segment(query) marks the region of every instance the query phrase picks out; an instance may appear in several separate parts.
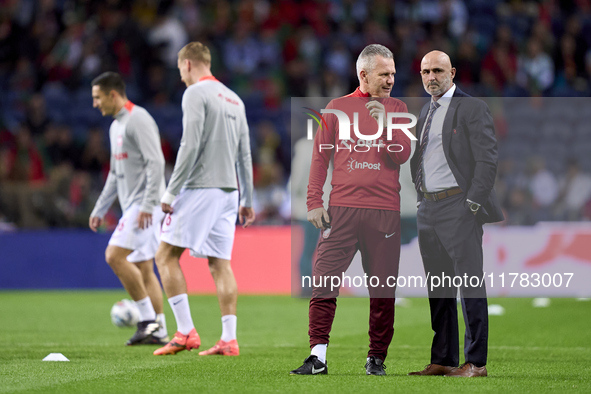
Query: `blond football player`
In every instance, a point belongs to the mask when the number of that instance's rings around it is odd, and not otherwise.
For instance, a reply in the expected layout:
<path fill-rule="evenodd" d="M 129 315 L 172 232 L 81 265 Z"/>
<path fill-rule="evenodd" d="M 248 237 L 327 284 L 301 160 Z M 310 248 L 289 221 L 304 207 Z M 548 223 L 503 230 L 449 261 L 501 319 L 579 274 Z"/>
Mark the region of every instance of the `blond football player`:
<path fill-rule="evenodd" d="M 246 228 L 256 219 L 252 204 L 253 185 L 249 133 L 243 102 L 237 95 L 214 77 L 210 71 L 211 57 L 209 49 L 199 42 L 192 42 L 179 51 L 178 62 L 181 78 L 187 87 L 182 99 L 183 119 L 183 135 L 172 177 L 161 201 L 162 209 L 166 214 L 163 225 L 160 245 L 156 255 L 156 261 L 168 299 L 177 323 L 177 332 L 171 342 L 154 352 L 155 355 L 174 354 L 182 350 L 198 349 L 201 342 L 192 320 L 187 294 L 186 282 L 179 265 L 180 255 L 188 248 L 193 256 L 207 257 L 210 270 L 216 285 L 222 320 L 222 337 L 211 349 L 198 353 L 202 355 L 239 355 L 239 349 L 236 337 L 236 319 L 237 286 L 230 263 L 237 215 Z"/>

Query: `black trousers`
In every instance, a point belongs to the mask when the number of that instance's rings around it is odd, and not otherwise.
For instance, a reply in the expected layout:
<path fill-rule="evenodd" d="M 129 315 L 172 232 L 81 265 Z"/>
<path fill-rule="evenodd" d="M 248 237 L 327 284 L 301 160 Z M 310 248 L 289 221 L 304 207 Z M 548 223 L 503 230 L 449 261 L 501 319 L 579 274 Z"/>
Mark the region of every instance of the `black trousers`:
<path fill-rule="evenodd" d="M 488 344 L 488 317 L 486 291 L 483 278 L 482 223 L 469 209 L 465 194 L 461 193 L 436 202 L 423 199 L 419 207 L 417 215 L 418 238 L 425 271 L 430 279 L 428 285 L 432 327 L 434 334 L 431 351 L 431 363 L 456 367 L 459 363 L 459 335 L 456 296 L 460 292 L 465 324 L 465 338 L 464 349 L 465 361 L 479 366 L 486 365 Z"/>

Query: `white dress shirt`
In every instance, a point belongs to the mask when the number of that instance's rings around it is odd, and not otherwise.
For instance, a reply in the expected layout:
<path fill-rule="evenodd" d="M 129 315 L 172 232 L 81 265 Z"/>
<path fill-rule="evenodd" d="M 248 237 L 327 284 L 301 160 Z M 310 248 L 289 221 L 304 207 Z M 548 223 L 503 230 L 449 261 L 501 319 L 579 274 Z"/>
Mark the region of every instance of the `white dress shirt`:
<path fill-rule="evenodd" d="M 436 102 L 441 105 L 434 113 L 428 138 L 428 142 L 423 153 L 423 185 L 422 190 L 429 193 L 442 191 L 448 189 L 459 186 L 447 162 L 442 145 L 442 137 L 443 125 L 448 108 L 456 88 L 454 83 L 451 88 L 440 98 Z"/>

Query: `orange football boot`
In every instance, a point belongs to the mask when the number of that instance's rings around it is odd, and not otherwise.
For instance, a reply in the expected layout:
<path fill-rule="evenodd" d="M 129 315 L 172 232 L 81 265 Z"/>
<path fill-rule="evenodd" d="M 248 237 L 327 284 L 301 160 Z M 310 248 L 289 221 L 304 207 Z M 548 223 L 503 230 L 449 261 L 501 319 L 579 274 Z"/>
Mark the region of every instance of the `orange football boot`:
<path fill-rule="evenodd" d="M 236 339 L 226 342 L 220 339 L 213 347 L 208 350 L 203 351 L 198 353 L 201 356 L 214 355 L 235 356 L 239 356 L 239 347 Z"/>
<path fill-rule="evenodd" d="M 200 338 L 195 328 L 193 328 L 188 335 L 184 335 L 177 331 L 171 341 L 163 347 L 156 350 L 153 354 L 156 355 L 173 355 L 183 350 L 187 350 L 198 349 L 201 343 Z"/>

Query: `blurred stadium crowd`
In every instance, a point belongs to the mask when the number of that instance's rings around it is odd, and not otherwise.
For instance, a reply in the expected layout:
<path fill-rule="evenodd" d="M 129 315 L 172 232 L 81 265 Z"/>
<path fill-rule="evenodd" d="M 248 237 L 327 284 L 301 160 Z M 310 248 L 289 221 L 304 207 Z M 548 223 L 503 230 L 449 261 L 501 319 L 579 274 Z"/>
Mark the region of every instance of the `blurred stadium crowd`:
<path fill-rule="evenodd" d="M 290 97 L 341 96 L 357 87 L 354 61 L 365 44 L 380 43 L 394 51 L 397 71 L 393 97 L 419 97 L 425 95 L 418 73 L 421 57 L 433 48 L 449 52 L 457 71 L 456 83 L 472 95 L 484 97 L 589 97 L 591 90 L 591 0 L 556 1 L 444 0 L 305 0 L 169 1 L 147 0 L 1 0 L 0 17 L 0 224 L 3 228 L 84 227 L 108 171 L 109 154 L 107 130 L 111 120 L 92 108 L 90 81 L 104 70 L 119 71 L 126 79 L 129 99 L 147 108 L 159 125 L 169 174 L 172 168 L 182 131 L 180 102 L 184 89 L 176 67 L 177 51 L 189 41 L 200 40 L 212 49 L 212 73 L 238 93 L 246 103 L 255 168 L 257 224 L 285 223 L 290 217 L 285 205 L 291 162 Z M 508 224 L 529 225 L 542 220 L 578 220 L 591 217 L 590 116 L 583 116 L 590 106 L 561 104 L 568 111 L 568 130 L 554 128 L 542 134 L 546 121 L 534 113 L 522 123 L 512 121 L 511 115 L 521 114 L 519 105 L 512 105 L 497 130 L 501 155 L 497 187 L 508 215 Z M 119 212 L 111 212 L 108 223 L 115 225 Z M 540 113 L 559 121 L 551 116 L 541 104 Z"/>

